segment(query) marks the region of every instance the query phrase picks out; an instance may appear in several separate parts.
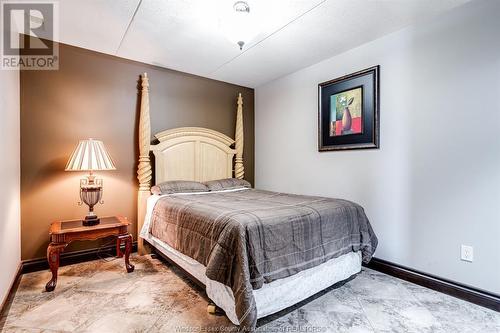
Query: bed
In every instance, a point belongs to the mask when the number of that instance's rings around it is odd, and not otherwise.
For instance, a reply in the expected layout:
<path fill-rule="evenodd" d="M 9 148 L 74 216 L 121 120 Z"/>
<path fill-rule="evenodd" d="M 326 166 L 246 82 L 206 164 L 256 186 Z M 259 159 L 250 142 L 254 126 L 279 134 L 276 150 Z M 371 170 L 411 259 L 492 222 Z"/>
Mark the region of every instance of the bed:
<path fill-rule="evenodd" d="M 347 279 L 360 271 L 362 261 L 369 261 L 377 245 L 377 239 L 361 206 L 345 200 L 262 191 L 242 186 L 192 193 L 151 194 L 152 166 L 150 155 L 152 150 L 155 160 L 155 184 L 177 180 L 204 182 L 227 178 L 244 179 L 243 142 L 243 101 L 240 93 L 237 102 L 235 140 L 214 130 L 194 127 L 175 128 L 155 134 L 158 144 L 150 145 L 151 136 L 149 114 L 149 79 L 145 73 L 141 79 L 142 85 L 139 127 L 138 204 L 138 254 L 146 253 L 146 243 L 185 271 L 206 289 L 207 296 L 219 307 L 223 309 L 230 320 L 244 329 L 254 330 L 257 319 L 275 313 L 301 301 L 340 281 Z"/>

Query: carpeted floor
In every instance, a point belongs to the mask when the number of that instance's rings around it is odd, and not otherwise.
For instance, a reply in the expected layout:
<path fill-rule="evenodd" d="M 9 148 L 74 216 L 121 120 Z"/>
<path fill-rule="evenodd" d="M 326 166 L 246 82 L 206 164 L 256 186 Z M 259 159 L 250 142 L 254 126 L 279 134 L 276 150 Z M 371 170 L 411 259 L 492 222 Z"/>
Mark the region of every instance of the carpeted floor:
<path fill-rule="evenodd" d="M 207 299 L 204 292 L 191 283 L 176 269 L 148 256 L 143 257 L 133 256 L 132 261 L 137 268 L 130 275 L 125 272 L 122 259 L 107 261 L 99 260 L 60 268 L 58 286 L 53 293 L 44 292 L 44 285 L 51 278 L 48 271 L 25 274 L 10 304 L 0 320 L 0 332 L 164 332 L 229 332 L 234 328 L 226 317 L 207 314 Z M 303 305 L 259 321 L 258 332 L 405 332 L 500 333 L 500 313 L 495 312 L 368 269 L 364 269 L 357 277 L 340 286 L 332 288 L 318 297 L 314 297 Z"/>

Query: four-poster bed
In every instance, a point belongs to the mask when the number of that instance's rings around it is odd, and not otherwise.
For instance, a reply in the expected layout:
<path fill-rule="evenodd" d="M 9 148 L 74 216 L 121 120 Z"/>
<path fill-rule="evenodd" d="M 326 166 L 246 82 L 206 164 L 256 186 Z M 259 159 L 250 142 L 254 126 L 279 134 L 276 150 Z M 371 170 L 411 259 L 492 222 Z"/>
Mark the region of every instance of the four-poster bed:
<path fill-rule="evenodd" d="M 243 179 L 244 173 L 243 147 L 244 143 L 243 124 L 243 99 L 241 93 L 238 95 L 235 140 L 219 132 L 209 129 L 197 127 L 185 127 L 168 130 L 155 134 L 155 138 L 160 142 L 156 145 L 151 145 L 151 135 L 149 101 L 149 79 L 145 72 L 141 79 L 141 97 L 139 127 L 139 155 L 137 175 L 139 182 L 137 215 L 138 232 L 142 228 L 146 212 L 147 200 L 151 195 L 152 168 L 150 156 L 151 151 L 155 157 L 155 183 L 158 184 L 165 181 L 174 180 L 192 180 L 201 182 L 233 177 L 233 158 L 234 160 L 234 178 Z M 141 255 L 147 253 L 142 239 L 138 238 L 138 251 Z"/>
<path fill-rule="evenodd" d="M 254 329 L 257 319 L 277 312 L 297 303 L 338 282 L 346 279 L 361 271 L 361 261 L 368 261 L 375 250 L 377 240 L 361 206 L 344 200 L 294 195 L 251 189 L 247 185 L 211 190 L 208 185 L 215 182 L 219 185 L 226 183 L 244 184 L 243 143 L 243 102 L 241 94 L 238 95 L 235 140 L 214 130 L 197 127 L 188 127 L 169 129 L 154 135 L 159 143 L 150 145 L 149 78 L 144 74 L 141 79 L 142 86 L 139 128 L 138 201 L 138 249 L 140 254 L 146 253 L 145 241 L 157 252 L 181 268 L 205 288 L 209 298 L 222 309 L 233 323 L 247 329 Z M 155 155 L 155 185 L 195 181 L 198 187 L 207 186 L 207 190 L 196 193 L 183 193 L 151 194 L 152 168 L 149 152 Z"/>

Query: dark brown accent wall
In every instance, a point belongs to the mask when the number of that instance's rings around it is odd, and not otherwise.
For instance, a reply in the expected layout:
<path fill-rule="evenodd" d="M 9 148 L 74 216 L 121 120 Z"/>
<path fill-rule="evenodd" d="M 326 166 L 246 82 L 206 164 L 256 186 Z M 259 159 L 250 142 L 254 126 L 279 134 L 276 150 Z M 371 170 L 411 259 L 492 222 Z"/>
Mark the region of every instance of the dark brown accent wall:
<path fill-rule="evenodd" d="M 123 214 L 132 222 L 131 232 L 136 240 L 136 207 L 137 185 L 136 175 L 137 157 L 137 132 L 140 97 L 138 87 L 140 74 L 147 72 L 150 79 L 150 105 L 152 134 L 167 129 L 184 126 L 197 126 L 215 129 L 233 138 L 236 116 L 236 99 L 239 91 L 244 97 L 245 169 L 245 178 L 253 183 L 254 177 L 254 89 L 247 88 L 128 60 L 66 45 L 60 44 L 60 69 L 56 71 L 22 71 L 20 80 L 21 90 L 21 229 L 22 259 L 31 259 L 45 256 L 50 222 L 59 219 L 81 218 L 86 212 L 87 206 L 79 206 L 79 180 L 85 173 L 63 172 L 69 156 L 79 140 L 92 137 L 103 141 L 115 162 L 117 170 L 97 173 L 104 181 L 104 205 L 96 206 L 96 214 L 101 215 Z M 99 243 L 88 242 L 71 244 L 66 251 L 96 247 Z"/>

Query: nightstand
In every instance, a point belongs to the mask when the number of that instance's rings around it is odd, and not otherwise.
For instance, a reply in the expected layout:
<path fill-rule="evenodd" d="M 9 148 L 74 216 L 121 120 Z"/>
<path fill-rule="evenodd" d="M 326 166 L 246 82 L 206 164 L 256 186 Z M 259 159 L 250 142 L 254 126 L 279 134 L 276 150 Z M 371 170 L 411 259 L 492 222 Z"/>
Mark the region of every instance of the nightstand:
<path fill-rule="evenodd" d="M 47 250 L 47 258 L 52 274 L 52 278 L 46 285 L 46 291 L 50 292 L 55 289 L 57 282 L 57 277 L 61 252 L 63 252 L 67 245 L 73 241 L 88 240 L 94 240 L 106 237 L 113 236 L 117 236 L 116 248 L 118 258 L 123 256 L 120 247 L 123 241 L 125 244 L 125 251 L 124 256 L 125 266 L 128 273 L 133 272 L 134 266 L 129 262 L 129 258 L 132 247 L 132 235 L 128 233 L 128 227 L 130 224 L 126 218 L 121 216 L 112 216 L 110 217 L 100 217 L 100 224 L 91 226 L 83 226 L 82 220 L 57 221 L 52 223 L 50 229 L 50 243 Z"/>

